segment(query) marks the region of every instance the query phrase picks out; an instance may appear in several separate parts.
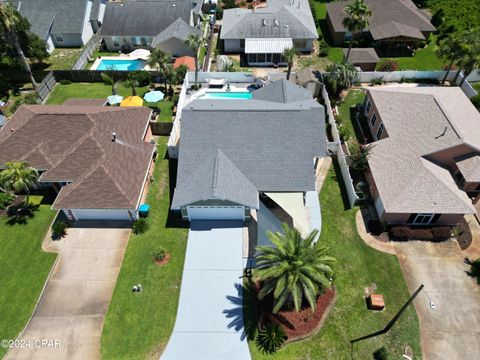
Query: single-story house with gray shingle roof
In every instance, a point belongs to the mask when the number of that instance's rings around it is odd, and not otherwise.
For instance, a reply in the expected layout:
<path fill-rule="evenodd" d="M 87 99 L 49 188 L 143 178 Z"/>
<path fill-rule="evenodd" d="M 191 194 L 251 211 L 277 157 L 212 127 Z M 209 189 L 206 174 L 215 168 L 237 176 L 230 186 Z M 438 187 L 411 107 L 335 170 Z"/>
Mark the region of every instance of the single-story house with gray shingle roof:
<path fill-rule="evenodd" d="M 234 220 L 244 220 L 249 218 L 251 211 L 259 209 L 259 197 L 266 192 L 304 193 L 315 190 L 315 169 L 319 158 L 326 156 L 327 142 L 325 131 L 325 119 L 323 106 L 314 101 L 309 91 L 285 80 L 279 80 L 253 92 L 251 100 L 233 99 L 211 100 L 195 99 L 182 109 L 181 138 L 179 148 L 177 180 L 171 208 L 181 212 L 184 218 L 191 220 L 211 219 Z"/>
<path fill-rule="evenodd" d="M 137 48 L 159 47 L 171 55 L 180 56 L 192 54 L 182 41 L 190 34 L 199 33 L 196 26 L 200 24 L 201 4 L 200 0 L 174 0 L 170 1 L 140 1 L 116 2 L 108 3 L 106 8 L 101 32 L 106 48 L 112 51 L 126 50 L 130 51 Z"/>
<path fill-rule="evenodd" d="M 49 51 L 53 51 L 55 47 L 80 47 L 86 44 L 98 29 L 98 23 L 102 21 L 103 9 L 105 8 L 106 0 L 64 0 L 60 1 L 52 0 L 10 0 L 9 2 L 24 16 L 27 18 L 31 25 L 31 31 L 47 42 L 49 47 Z"/>
<path fill-rule="evenodd" d="M 371 192 L 380 218 L 390 224 L 403 224 L 428 225 L 432 224 L 455 225 L 467 214 L 475 213 L 473 202 L 477 201 L 480 188 L 480 115 L 460 88 L 450 87 L 403 87 L 399 86 L 367 90 L 367 96 L 364 104 L 366 119 L 374 140 L 367 175 Z"/>
<path fill-rule="evenodd" d="M 246 53 L 246 59 L 249 65 L 260 65 L 265 66 L 285 64 L 282 54 L 286 48 L 296 47 L 302 52 L 310 53 L 312 51 L 313 41 L 318 38 L 318 34 L 308 0 L 269 0 L 266 7 L 254 9 L 241 9 L 237 8 L 225 10 L 223 16 L 220 38 L 223 42 L 225 53 Z"/>
<path fill-rule="evenodd" d="M 430 23 L 430 17 L 416 6 L 411 0 L 365 0 L 366 4 L 372 12 L 372 17 L 368 28 L 364 30 L 364 35 L 369 35 L 372 41 L 376 43 L 388 42 L 405 43 L 415 43 L 419 41 L 428 39 L 429 35 L 437 29 Z M 344 41 L 351 39 L 351 33 L 348 32 L 343 24 L 344 20 L 347 16 L 343 8 L 351 2 L 347 0 L 327 3 L 327 24 L 333 44 L 337 46 L 343 45 Z"/>
<path fill-rule="evenodd" d="M 39 172 L 40 176 L 38 181 L 40 186 L 53 187 L 58 193 L 52 207 L 56 210 L 62 210 L 70 220 L 135 220 L 138 215 L 138 209 L 145 196 L 156 147 L 150 143 L 151 134 L 149 124 L 151 109 L 144 107 L 121 107 L 62 105 L 22 105 L 0 131 L 0 168 L 8 161 L 25 161 Z"/>

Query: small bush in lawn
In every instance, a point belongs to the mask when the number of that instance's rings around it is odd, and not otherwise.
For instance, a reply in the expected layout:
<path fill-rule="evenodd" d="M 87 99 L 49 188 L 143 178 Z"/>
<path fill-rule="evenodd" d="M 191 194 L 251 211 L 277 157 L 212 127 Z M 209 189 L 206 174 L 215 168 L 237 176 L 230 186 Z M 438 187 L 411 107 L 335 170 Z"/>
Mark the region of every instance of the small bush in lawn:
<path fill-rule="evenodd" d="M 61 222 L 57 222 L 52 225 L 52 234 L 53 238 L 57 238 L 57 239 L 61 238 L 66 235 L 66 231 L 68 227 L 68 225 L 66 222 L 60 221 Z"/>
<path fill-rule="evenodd" d="M 389 356 L 389 354 L 387 350 L 383 345 L 382 347 L 376 350 L 373 354 L 373 358 L 376 360 L 388 360 Z"/>
<path fill-rule="evenodd" d="M 323 39 L 318 42 L 319 48 L 319 55 L 320 57 L 324 57 L 328 56 L 329 46 L 327 42 Z"/>
<path fill-rule="evenodd" d="M 398 64 L 396 61 L 389 59 L 382 59 L 376 66 L 376 70 L 379 71 L 396 71 L 398 68 Z"/>
<path fill-rule="evenodd" d="M 142 234 L 146 232 L 149 228 L 149 224 L 147 218 L 140 218 L 136 220 L 135 220 L 132 225 L 132 230 L 134 234 Z"/>
<path fill-rule="evenodd" d="M 167 251 L 165 248 L 157 248 L 152 254 L 152 260 L 155 261 L 163 261 L 165 258 L 168 252 Z"/>
<path fill-rule="evenodd" d="M 276 352 L 283 344 L 287 338 L 282 328 L 277 324 L 271 323 L 264 326 L 258 333 L 255 341 L 257 346 L 263 353 L 267 354 L 271 354 Z"/>
<path fill-rule="evenodd" d="M 60 84 L 64 85 L 68 85 L 71 84 L 71 81 L 67 79 L 61 79 L 60 82 Z"/>
<path fill-rule="evenodd" d="M 0 193 L 0 209 L 4 209 L 9 205 L 12 203 L 15 198 L 16 197 L 12 194 L 4 193 Z"/>

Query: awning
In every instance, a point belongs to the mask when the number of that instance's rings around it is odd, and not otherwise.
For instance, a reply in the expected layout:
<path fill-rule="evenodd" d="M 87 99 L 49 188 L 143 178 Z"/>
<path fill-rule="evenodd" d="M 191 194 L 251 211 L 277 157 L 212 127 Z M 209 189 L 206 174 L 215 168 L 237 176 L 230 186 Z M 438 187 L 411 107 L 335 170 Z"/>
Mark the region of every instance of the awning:
<path fill-rule="evenodd" d="M 270 54 L 274 53 L 281 54 L 285 51 L 283 50 L 293 47 L 293 42 L 291 38 L 247 38 L 245 41 L 245 53 L 248 54 Z"/>

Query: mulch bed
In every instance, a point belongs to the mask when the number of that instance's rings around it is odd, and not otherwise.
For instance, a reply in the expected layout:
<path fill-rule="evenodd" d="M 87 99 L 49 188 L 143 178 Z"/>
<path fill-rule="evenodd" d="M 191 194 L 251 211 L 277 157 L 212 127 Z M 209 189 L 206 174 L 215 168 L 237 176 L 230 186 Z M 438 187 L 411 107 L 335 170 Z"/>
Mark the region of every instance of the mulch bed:
<path fill-rule="evenodd" d="M 170 253 L 166 253 L 166 254 L 162 260 L 156 260 L 154 261 L 156 265 L 160 266 L 164 266 L 165 265 L 169 262 L 170 258 Z"/>
<path fill-rule="evenodd" d="M 467 221 L 463 218 L 457 226 L 459 234 L 457 238 L 457 240 L 461 249 L 464 250 L 468 248 L 471 245 L 472 241 L 472 234 L 468 225 Z"/>
<path fill-rule="evenodd" d="M 306 303 L 298 313 L 293 307 L 279 311 L 277 314 L 272 314 L 273 298 L 272 297 L 268 297 L 258 302 L 263 314 L 267 314 L 263 320 L 266 321 L 277 323 L 284 331 L 287 337 L 287 343 L 290 342 L 303 339 L 313 335 L 317 333 L 323 323 L 322 321 L 326 316 L 330 306 L 335 297 L 335 291 L 332 289 L 326 289 L 324 294 L 318 297 L 315 310 L 312 314 L 311 310 Z"/>

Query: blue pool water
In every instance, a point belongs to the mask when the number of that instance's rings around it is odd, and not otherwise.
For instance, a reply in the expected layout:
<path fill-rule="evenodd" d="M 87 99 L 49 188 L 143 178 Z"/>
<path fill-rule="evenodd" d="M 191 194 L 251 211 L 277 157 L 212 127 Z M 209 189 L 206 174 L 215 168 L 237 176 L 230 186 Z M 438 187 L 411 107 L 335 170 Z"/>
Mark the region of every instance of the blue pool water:
<path fill-rule="evenodd" d="M 103 59 L 100 63 L 96 70 L 108 70 L 127 71 L 142 70 L 145 66 L 145 62 L 141 60 L 109 60 Z"/>
<path fill-rule="evenodd" d="M 199 97 L 199 99 L 252 99 L 252 93 L 248 92 L 206 92 L 205 94 Z"/>

